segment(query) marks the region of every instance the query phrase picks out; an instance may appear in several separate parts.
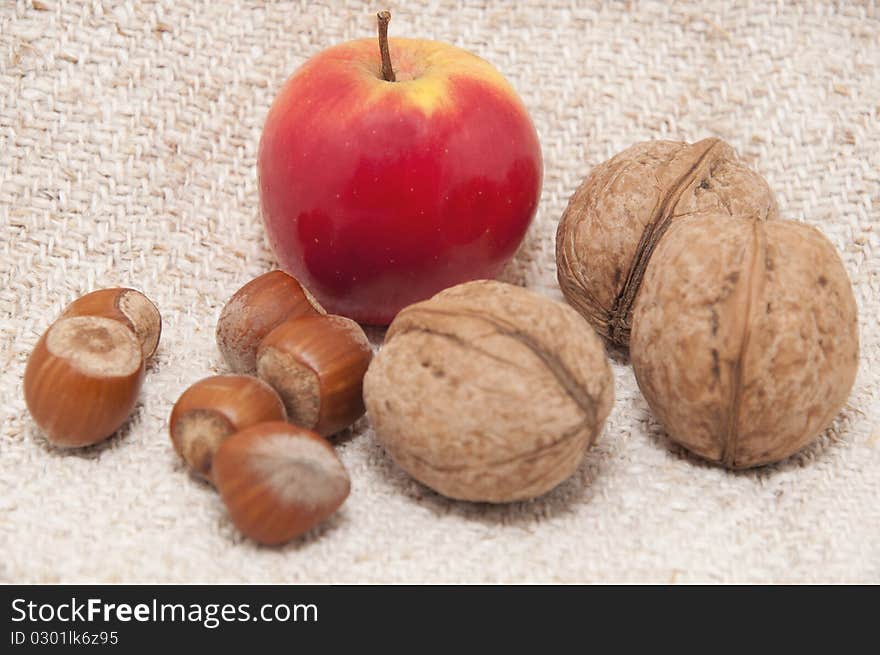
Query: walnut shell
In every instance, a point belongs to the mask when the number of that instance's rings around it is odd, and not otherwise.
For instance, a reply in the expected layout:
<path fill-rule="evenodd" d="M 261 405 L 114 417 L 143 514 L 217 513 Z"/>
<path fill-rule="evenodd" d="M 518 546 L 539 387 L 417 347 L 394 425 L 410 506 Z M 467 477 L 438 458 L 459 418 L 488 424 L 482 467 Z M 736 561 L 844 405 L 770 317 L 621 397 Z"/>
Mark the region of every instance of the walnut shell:
<path fill-rule="evenodd" d="M 629 340 L 632 308 L 649 261 L 665 230 L 679 219 L 719 213 L 748 220 L 777 218 L 776 200 L 763 178 L 738 160 L 732 146 L 712 137 L 693 144 L 667 141 L 653 141 L 636 144 L 594 168 L 571 198 L 558 226 L 556 243 L 557 277 L 565 297 L 602 335 L 618 348 L 626 348 Z"/>
<path fill-rule="evenodd" d="M 651 408 L 673 439 L 702 457 L 735 469 L 779 461 L 801 449 L 828 425 L 848 397 L 858 366 L 857 308 L 850 282 L 835 248 L 817 229 L 791 221 L 753 222 L 727 220 L 726 214 L 702 217 L 672 225 L 657 246 L 643 280 L 634 311 L 630 353 L 637 381 Z"/>
<path fill-rule="evenodd" d="M 613 377 L 600 340 L 587 323 L 572 308 L 519 287 L 492 281 L 477 281 L 458 285 L 401 311 L 390 326 L 380 353 L 373 360 L 364 379 L 364 402 L 378 438 L 394 460 L 413 477 L 447 497 L 474 501 L 505 502 L 532 498 L 547 492 L 572 474 L 601 430 L 613 403 Z"/>

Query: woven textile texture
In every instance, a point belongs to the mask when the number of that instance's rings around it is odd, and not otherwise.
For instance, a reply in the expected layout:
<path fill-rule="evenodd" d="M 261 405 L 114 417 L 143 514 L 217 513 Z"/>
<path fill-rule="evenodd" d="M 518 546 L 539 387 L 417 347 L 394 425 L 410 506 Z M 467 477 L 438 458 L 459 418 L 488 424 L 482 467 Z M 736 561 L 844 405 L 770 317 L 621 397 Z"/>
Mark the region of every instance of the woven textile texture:
<path fill-rule="evenodd" d="M 352 494 L 336 517 L 284 548 L 259 548 L 235 532 L 215 491 L 188 475 L 170 446 L 166 424 L 172 404 L 189 383 L 224 369 L 213 338 L 221 304 L 244 282 L 274 266 L 259 217 L 255 159 L 261 128 L 274 94 L 287 76 L 311 55 L 336 42 L 375 34 L 375 6 L 356 2 L 291 3 L 193 0 L 4 0 L 0 10 L 0 582 L 553 582 L 880 581 L 880 65 L 880 12 L 874 3 L 682 2 L 579 3 L 572 0 L 476 3 L 427 0 L 392 3 L 391 35 L 446 40 L 488 59 L 506 75 L 525 101 L 541 137 L 546 173 L 540 207 L 525 244 L 502 278 L 561 299 L 555 277 L 554 234 L 566 201 L 590 167 L 641 139 L 723 137 L 776 191 L 782 216 L 819 226 L 839 249 L 854 285 L 860 312 L 861 366 L 848 404 L 824 435 L 805 451 L 775 466 L 735 474 L 701 462 L 671 444 L 650 414 L 626 362 L 614 361 L 616 403 L 603 433 L 574 477 L 537 501 L 498 506 L 450 502 L 408 478 L 379 447 L 365 419 L 337 443 L 352 478 Z M 95 447 L 68 453 L 50 447 L 25 412 L 21 381 L 27 355 L 63 305 L 87 291 L 116 284 L 141 288 L 161 307 L 165 330 L 133 417 L 115 437 Z"/>

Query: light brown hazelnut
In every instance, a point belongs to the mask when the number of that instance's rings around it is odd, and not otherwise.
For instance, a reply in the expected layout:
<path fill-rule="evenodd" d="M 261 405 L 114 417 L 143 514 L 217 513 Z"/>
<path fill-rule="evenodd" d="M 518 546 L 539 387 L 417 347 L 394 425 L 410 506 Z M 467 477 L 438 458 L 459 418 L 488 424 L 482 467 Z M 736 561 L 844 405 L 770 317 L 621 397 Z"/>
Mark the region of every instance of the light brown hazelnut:
<path fill-rule="evenodd" d="M 729 145 L 712 137 L 693 144 L 667 141 L 653 141 L 636 144 L 594 168 L 571 198 L 558 226 L 556 242 L 557 275 L 560 287 L 567 300 L 614 346 L 625 350 L 628 344 L 632 321 L 631 313 L 647 266 L 665 231 L 677 220 L 709 214 L 721 214 L 745 220 L 776 219 L 777 211 L 775 199 L 763 178 L 743 164 Z"/>
<path fill-rule="evenodd" d="M 28 361 L 23 379 L 25 400 L 32 417 L 53 444 L 63 447 L 78 447 L 94 444 L 110 436 L 124 423 L 134 407 L 144 376 L 144 363 L 141 345 L 133 331 L 123 322 L 100 316 L 70 316 L 58 320 L 42 335 Z"/>
<path fill-rule="evenodd" d="M 395 461 L 414 478 L 447 497 L 473 501 L 506 502 L 533 498 L 550 490 L 572 474 L 599 433 L 613 404 L 613 378 L 601 341 L 585 320 L 568 306 L 519 287 L 493 281 L 477 281 L 458 285 L 401 311 L 389 327 L 383 347 L 373 361 L 364 380 L 364 400 L 378 439 Z"/>
<path fill-rule="evenodd" d="M 174 406 L 169 420 L 169 431 L 174 448 L 193 472 L 205 479 L 210 480 L 212 459 L 223 440 L 232 434 L 257 423 L 286 420 L 286 413 L 280 397 L 269 385 L 256 377 L 239 375 L 216 375 L 197 381 L 185 391 Z"/>
<path fill-rule="evenodd" d="M 241 374 L 254 374 L 256 370 L 256 353 L 260 343 L 267 334 L 287 319 L 300 316 L 326 313 L 317 301 L 296 279 L 280 270 L 274 270 L 250 281 L 235 293 L 222 309 L 216 329 L 216 338 L 219 350 L 232 371 Z"/>
<path fill-rule="evenodd" d="M 155 352 L 159 343 L 162 325 L 160 313 L 154 304 L 141 292 L 128 288 L 107 288 L 88 293 L 69 304 L 62 313 L 60 317 L 87 316 L 101 316 L 122 322 L 134 332 L 141 346 L 144 360 L 148 360 Z"/>
<path fill-rule="evenodd" d="M 249 538 L 266 545 L 278 545 L 299 536 L 333 514 L 349 495 L 350 478 L 330 443 L 314 432 L 282 422 L 269 422 L 259 424 L 238 432 L 222 442 L 213 462 L 213 478 L 234 525 Z"/>
<path fill-rule="evenodd" d="M 652 410 L 672 439 L 704 458 L 736 469 L 779 461 L 804 447 L 824 429 L 844 404 L 854 380 L 858 363 L 857 309 L 849 279 L 835 248 L 818 230 L 792 221 L 755 222 L 729 221 L 726 212 L 673 224 L 658 244 L 644 276 L 634 310 L 630 353 L 638 383 Z"/>
<path fill-rule="evenodd" d="M 350 319 L 333 315 L 309 315 L 285 321 L 269 333 L 261 342 L 257 355 L 257 372 L 259 377 L 271 385 L 281 396 L 291 422 L 326 436 L 344 430 L 365 413 L 362 392 L 363 378 L 372 357 L 372 352 L 368 339 L 359 325 Z"/>

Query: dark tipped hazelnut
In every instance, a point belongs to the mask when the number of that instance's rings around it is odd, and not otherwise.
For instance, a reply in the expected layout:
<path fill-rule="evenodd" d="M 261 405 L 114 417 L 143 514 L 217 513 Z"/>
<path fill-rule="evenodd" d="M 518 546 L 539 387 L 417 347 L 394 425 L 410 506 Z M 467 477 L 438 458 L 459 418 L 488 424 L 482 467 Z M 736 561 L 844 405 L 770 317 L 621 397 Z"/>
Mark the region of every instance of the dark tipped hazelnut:
<path fill-rule="evenodd" d="M 144 377 L 144 363 L 141 346 L 134 332 L 122 322 L 101 316 L 71 316 L 58 320 L 42 335 L 28 361 L 24 377 L 24 393 L 27 406 L 34 420 L 53 444 L 64 447 L 76 447 L 90 445 L 109 437 L 122 425 L 134 407 Z"/>
<path fill-rule="evenodd" d="M 87 316 L 100 316 L 122 322 L 134 332 L 141 346 L 143 358 L 147 360 L 154 354 L 158 346 L 162 326 L 160 313 L 152 301 L 139 291 L 128 288 L 107 288 L 88 293 L 69 304 L 62 313 L 60 317 Z"/>
<path fill-rule="evenodd" d="M 349 495 L 350 479 L 343 465 L 330 444 L 314 432 L 282 422 L 270 422 L 256 425 L 235 434 L 223 441 L 214 459 L 213 478 L 234 525 L 249 538 L 266 545 L 281 544 L 302 534 L 333 514 Z"/>
<path fill-rule="evenodd" d="M 175 450 L 197 475 L 210 480 L 212 459 L 223 440 L 235 432 L 261 422 L 286 420 L 286 413 L 280 397 L 268 384 L 252 376 L 230 375 L 219 375 L 206 378 L 195 383 L 184 392 L 174 406 L 169 423 L 169 431 Z"/>
<path fill-rule="evenodd" d="M 344 317 L 328 315 L 312 315 L 286 321 L 269 333 L 262 342 L 257 353 L 257 375 L 276 389 L 284 402 L 290 421 L 325 436 L 345 429 L 365 413 L 362 395 L 363 378 L 372 357 L 370 345 L 363 331 L 357 323 Z"/>
<path fill-rule="evenodd" d="M 216 338 L 219 350 L 233 372 L 253 375 L 256 369 L 256 353 L 260 343 L 267 334 L 285 320 L 306 315 L 324 314 L 324 310 L 306 289 L 294 278 L 279 270 L 275 270 L 260 276 L 247 283 L 232 296 L 221 311 L 216 330 Z"/>

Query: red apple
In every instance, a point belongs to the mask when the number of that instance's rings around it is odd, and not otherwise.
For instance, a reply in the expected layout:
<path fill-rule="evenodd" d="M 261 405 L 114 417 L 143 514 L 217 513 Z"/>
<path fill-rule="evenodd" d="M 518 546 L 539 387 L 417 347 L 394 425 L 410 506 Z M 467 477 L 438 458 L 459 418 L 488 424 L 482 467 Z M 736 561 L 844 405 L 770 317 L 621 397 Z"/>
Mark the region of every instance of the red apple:
<path fill-rule="evenodd" d="M 495 276 L 516 251 L 536 211 L 542 180 L 542 158 L 537 134 L 522 102 L 501 74 L 485 60 L 453 46 L 435 41 L 385 38 L 386 23 L 380 13 L 380 40 L 362 39 L 335 46 L 311 58 L 287 80 L 270 109 L 260 143 L 258 169 L 262 214 L 272 248 L 281 266 L 306 286 L 330 313 L 341 314 L 363 323 L 388 324 L 400 309 L 459 282 Z"/>

